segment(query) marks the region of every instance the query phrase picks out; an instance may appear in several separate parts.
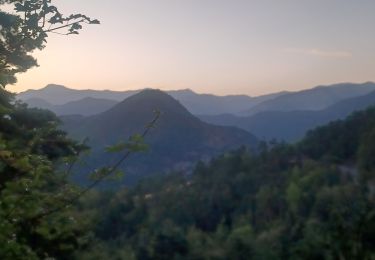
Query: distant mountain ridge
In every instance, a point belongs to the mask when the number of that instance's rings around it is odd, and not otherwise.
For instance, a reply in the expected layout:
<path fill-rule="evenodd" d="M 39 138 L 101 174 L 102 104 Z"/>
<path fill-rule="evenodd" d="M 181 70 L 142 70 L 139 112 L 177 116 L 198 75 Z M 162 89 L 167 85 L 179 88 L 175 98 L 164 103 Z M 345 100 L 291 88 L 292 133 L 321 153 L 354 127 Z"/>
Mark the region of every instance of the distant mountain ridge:
<path fill-rule="evenodd" d="M 61 117 L 64 123 L 63 127 L 72 137 L 80 139 L 88 137 L 90 141 L 89 145 L 92 146 L 92 154 L 89 158 L 88 165 L 94 168 L 112 161 L 115 156 L 102 152 L 105 146 L 116 144 L 119 140 L 126 140 L 131 134 L 140 133 L 153 117 L 153 112 L 156 108 L 161 111 L 162 115 L 155 128 L 151 130 L 145 141 L 150 144 L 150 152 L 143 154 L 136 154 L 124 168 L 128 174 L 127 182 L 147 175 L 168 170 L 188 169 L 193 166 L 195 162 L 201 159 L 205 160 L 220 153 L 245 145 L 255 147 L 258 139 L 246 131 L 232 127 L 216 126 L 203 122 L 194 116 L 175 99 L 162 91 L 149 89 L 132 96 L 119 103 L 112 108 L 100 114 L 88 117 L 71 116 Z"/>
<path fill-rule="evenodd" d="M 193 114 L 197 115 L 202 120 L 213 124 L 225 126 L 234 126 L 245 130 L 255 135 L 259 138 L 268 140 L 274 138 L 289 141 L 295 141 L 303 137 L 307 130 L 315 127 L 346 116 L 353 111 L 365 108 L 373 103 L 375 83 L 369 82 L 360 84 L 344 83 L 327 86 L 321 86 L 296 92 L 284 92 L 254 98 L 246 96 L 218 96 L 207 94 L 198 94 L 188 89 L 168 92 L 170 96 L 175 98 Z M 122 92 L 86 90 L 74 90 L 55 85 L 50 85 L 43 89 L 21 93 L 18 97 L 22 99 L 29 98 L 26 102 L 32 106 L 46 108 L 53 111 L 59 115 L 69 115 L 73 114 L 87 116 L 103 113 L 119 103 L 118 98 L 126 99 L 135 96 L 138 91 L 126 91 Z M 42 98 L 48 98 L 55 101 L 62 98 L 68 99 L 82 98 L 81 99 L 58 105 L 51 104 Z M 238 113 L 238 109 L 249 106 L 253 108 L 244 112 L 245 114 Z M 97 97 L 116 98 L 114 99 L 106 99 Z M 33 98 L 40 95 L 40 98 Z"/>
<path fill-rule="evenodd" d="M 244 115 L 253 115 L 260 112 L 267 111 L 285 111 L 308 110 L 315 111 L 324 109 L 336 103 L 349 98 L 359 97 L 360 96 L 365 95 L 375 90 L 375 83 L 370 82 L 360 84 L 348 83 L 343 83 L 326 86 L 320 86 L 310 89 L 294 92 L 287 93 L 270 100 L 265 101 L 257 105 L 242 113 Z"/>
<path fill-rule="evenodd" d="M 16 97 L 22 100 L 28 100 L 32 98 L 39 98 L 44 100 L 53 105 L 61 105 L 65 104 L 69 102 L 80 100 L 88 97 L 100 99 L 105 99 L 118 101 L 118 102 L 123 100 L 126 98 L 139 92 L 140 91 L 131 91 L 133 90 L 125 91 L 99 90 L 93 90 L 89 89 L 85 90 L 79 90 L 71 89 L 61 85 L 50 84 L 45 87 L 41 89 L 35 90 L 29 90 L 19 93 Z"/>
<path fill-rule="evenodd" d="M 170 91 L 166 92 L 182 103 L 192 114 L 199 115 L 209 115 L 230 114 L 242 116 L 247 116 L 254 115 L 260 112 L 269 111 L 303 111 L 308 110 L 315 111 L 324 109 L 331 105 L 346 99 L 356 97 L 367 94 L 375 90 L 375 83 L 369 82 L 361 84 L 343 83 L 326 86 L 320 86 L 310 89 L 294 92 L 282 92 L 255 97 L 243 95 L 238 95 L 218 96 L 210 94 L 198 94 L 189 89 Z M 100 90 L 76 90 L 67 88 L 63 86 L 51 84 L 40 90 L 30 90 L 20 93 L 17 97 L 33 106 L 50 109 L 59 115 L 66 115 L 71 113 L 73 109 L 70 109 L 70 102 L 75 102 L 74 105 L 77 109 L 74 114 L 89 115 L 102 112 L 108 109 L 110 104 L 114 104 L 123 100 L 141 91 L 141 90 L 122 91 Z M 92 98 L 91 102 L 87 102 L 86 98 Z M 93 109 L 85 109 L 85 106 L 89 106 Z M 95 106 L 95 99 L 99 102 Z"/>
<path fill-rule="evenodd" d="M 102 90 L 103 91 L 93 90 L 76 90 L 58 85 L 51 84 L 42 89 L 36 90 L 28 90 L 17 95 L 18 98 L 37 107 L 43 108 L 47 108 L 53 111 L 57 111 L 57 115 L 65 115 L 69 113 L 61 108 L 61 106 L 74 101 L 79 102 L 88 97 L 102 100 L 104 99 L 119 102 L 143 90 L 120 91 Z M 234 113 L 234 114 L 252 107 L 266 100 L 268 100 L 284 94 L 283 92 L 260 96 L 258 97 L 252 97 L 244 95 L 238 95 L 218 96 L 210 94 L 198 94 L 189 89 L 183 89 L 185 90 L 165 91 L 170 95 L 181 102 L 192 114 L 207 114 Z M 35 98 L 45 101 L 39 104 L 35 102 Z M 77 110 L 75 114 L 85 114 Z M 46 102 L 50 104 L 50 106 L 46 107 Z M 103 113 L 106 109 L 99 111 Z M 79 106 L 83 107 L 84 103 Z"/>
<path fill-rule="evenodd" d="M 201 113 L 201 111 L 205 111 L 209 114 L 228 113 L 237 114 L 247 108 L 255 106 L 267 100 L 271 100 L 274 98 L 285 94 L 285 92 L 281 92 L 258 96 L 256 97 L 252 97 L 245 95 L 233 95 L 219 96 L 211 94 L 198 94 L 190 90 L 178 90 L 176 91 L 166 91 L 170 95 L 181 102 L 191 113 L 196 115 Z"/>
<path fill-rule="evenodd" d="M 81 115 L 86 116 L 94 115 L 100 113 L 109 109 L 118 103 L 118 102 L 114 100 L 86 97 L 76 101 L 72 101 L 65 104 L 59 105 L 54 105 L 48 102 L 43 99 L 37 98 L 32 98 L 25 101 L 30 107 L 35 107 L 40 108 L 47 109 L 51 111 L 60 116 L 77 114 Z"/>
<path fill-rule="evenodd" d="M 368 107 L 375 105 L 375 91 L 368 94 L 361 96 L 343 100 L 322 110 L 316 111 L 301 110 L 299 111 L 268 111 L 260 112 L 254 115 L 246 117 L 239 117 L 229 114 L 213 116 L 198 116 L 202 120 L 214 124 L 219 125 L 236 126 L 252 133 L 260 139 L 264 139 L 268 140 L 272 139 L 276 139 L 288 141 L 296 141 L 300 139 L 305 135 L 307 131 L 321 125 L 323 125 L 331 121 L 344 118 L 353 112 L 358 110 L 362 110 Z"/>

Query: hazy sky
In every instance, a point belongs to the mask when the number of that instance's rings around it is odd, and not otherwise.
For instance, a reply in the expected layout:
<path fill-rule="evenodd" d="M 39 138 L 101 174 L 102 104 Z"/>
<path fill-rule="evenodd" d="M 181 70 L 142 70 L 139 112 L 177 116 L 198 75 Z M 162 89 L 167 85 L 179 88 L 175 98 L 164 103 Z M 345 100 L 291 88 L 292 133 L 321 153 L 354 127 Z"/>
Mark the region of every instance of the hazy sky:
<path fill-rule="evenodd" d="M 35 52 L 41 66 L 19 75 L 19 82 L 10 90 L 19 91 L 31 88 L 40 88 L 49 83 L 60 84 L 79 89 L 85 88 L 122 90 L 149 87 L 165 89 L 190 88 L 198 92 L 209 92 L 219 94 L 244 94 L 255 95 L 283 90 L 294 90 L 312 87 L 316 85 L 343 82 L 354 82 L 375 81 L 375 0 L 147 0 L 55 0 L 55 4 L 66 14 L 74 12 L 81 12 L 100 20 L 102 24 L 85 27 L 80 36 L 63 36 L 53 35 L 49 38 L 48 47 L 41 52 Z"/>

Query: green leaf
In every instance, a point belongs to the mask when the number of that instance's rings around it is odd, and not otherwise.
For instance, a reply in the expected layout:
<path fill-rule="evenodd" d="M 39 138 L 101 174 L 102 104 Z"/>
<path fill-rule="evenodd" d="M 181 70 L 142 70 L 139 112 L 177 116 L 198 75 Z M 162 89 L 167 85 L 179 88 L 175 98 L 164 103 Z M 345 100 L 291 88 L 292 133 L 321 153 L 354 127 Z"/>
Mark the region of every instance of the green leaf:
<path fill-rule="evenodd" d="M 15 8 L 13 9 L 17 12 L 25 12 L 26 10 L 25 6 L 20 3 L 15 3 Z"/>
<path fill-rule="evenodd" d="M 140 134 L 135 134 L 131 136 L 130 139 L 131 142 L 141 143 L 145 140 L 144 139 Z"/>
<path fill-rule="evenodd" d="M 110 146 L 106 147 L 105 151 L 111 153 L 116 153 L 120 152 L 124 150 L 128 147 L 128 144 L 123 142 L 120 142 L 120 143 Z"/>

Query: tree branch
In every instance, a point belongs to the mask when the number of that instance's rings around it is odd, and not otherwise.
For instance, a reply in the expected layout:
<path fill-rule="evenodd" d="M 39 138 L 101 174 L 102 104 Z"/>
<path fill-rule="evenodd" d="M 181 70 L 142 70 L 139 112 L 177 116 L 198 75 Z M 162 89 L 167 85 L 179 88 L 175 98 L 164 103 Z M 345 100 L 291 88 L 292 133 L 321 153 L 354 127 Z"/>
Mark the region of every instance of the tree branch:
<path fill-rule="evenodd" d="M 86 21 L 85 19 L 81 19 L 81 20 L 74 22 L 69 23 L 64 25 L 52 28 L 46 29 L 48 30 L 43 30 L 44 33 L 52 32 L 57 30 L 65 28 L 77 23 L 81 23 Z"/>
<path fill-rule="evenodd" d="M 110 169 L 105 175 L 101 176 L 83 190 L 73 198 L 64 204 L 57 207 L 41 213 L 33 217 L 28 219 L 30 221 L 34 221 L 43 218 L 52 214 L 60 211 L 74 204 L 84 195 L 95 187 L 105 179 L 111 175 L 115 172 L 116 172 L 123 162 L 127 160 L 129 156 L 134 152 L 129 150 L 110 168 Z M 159 111 L 156 111 L 153 119 L 145 128 L 142 134 L 141 133 L 142 138 L 146 137 L 151 129 L 153 128 L 159 119 L 161 115 Z"/>

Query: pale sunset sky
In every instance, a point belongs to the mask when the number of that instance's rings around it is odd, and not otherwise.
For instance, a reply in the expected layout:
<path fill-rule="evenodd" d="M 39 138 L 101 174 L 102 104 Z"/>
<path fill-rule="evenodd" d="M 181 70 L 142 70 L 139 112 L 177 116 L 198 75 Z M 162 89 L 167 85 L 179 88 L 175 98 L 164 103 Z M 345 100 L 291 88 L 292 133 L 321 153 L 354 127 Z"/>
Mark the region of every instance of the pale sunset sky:
<path fill-rule="evenodd" d="M 125 90 L 149 87 L 167 90 L 189 88 L 199 93 L 259 95 L 284 90 L 292 91 L 341 82 L 356 82 L 375 81 L 375 0 L 78 0 L 54 0 L 56 4 L 64 14 L 79 12 L 100 20 L 102 25 L 85 26 L 78 36 L 50 35 L 46 49 L 35 53 L 40 66 L 18 76 L 18 83 L 8 89 L 16 92 L 41 88 L 50 83 L 59 84 L 78 89 L 102 89 Z"/>

